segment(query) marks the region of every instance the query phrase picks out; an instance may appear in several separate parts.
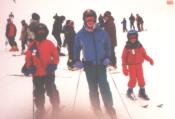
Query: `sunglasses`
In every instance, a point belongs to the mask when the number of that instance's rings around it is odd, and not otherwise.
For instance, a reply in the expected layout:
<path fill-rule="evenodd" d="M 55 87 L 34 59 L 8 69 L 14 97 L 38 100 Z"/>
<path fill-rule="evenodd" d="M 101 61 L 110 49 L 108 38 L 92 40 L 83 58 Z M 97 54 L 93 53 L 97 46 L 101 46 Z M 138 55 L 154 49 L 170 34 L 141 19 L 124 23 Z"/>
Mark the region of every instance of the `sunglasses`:
<path fill-rule="evenodd" d="M 85 21 L 88 22 L 96 22 L 94 17 L 89 17 L 85 18 Z"/>
<path fill-rule="evenodd" d="M 138 38 L 134 35 L 132 35 L 128 38 L 131 39 L 136 39 Z"/>

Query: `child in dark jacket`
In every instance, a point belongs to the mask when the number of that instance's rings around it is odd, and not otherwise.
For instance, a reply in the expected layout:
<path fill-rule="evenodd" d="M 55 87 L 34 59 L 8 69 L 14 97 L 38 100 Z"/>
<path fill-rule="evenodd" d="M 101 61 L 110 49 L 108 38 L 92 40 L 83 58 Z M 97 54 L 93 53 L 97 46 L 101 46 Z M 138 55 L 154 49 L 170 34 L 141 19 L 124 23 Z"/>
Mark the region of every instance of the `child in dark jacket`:
<path fill-rule="evenodd" d="M 33 92 L 34 98 L 34 102 L 37 110 L 36 111 L 35 115 L 36 119 L 41 119 L 44 115 L 46 113 L 44 103 L 45 105 L 45 92 L 47 92 L 48 97 L 49 95 L 50 102 L 52 105 L 52 111 L 54 115 L 58 113 L 59 109 L 60 100 L 59 95 L 59 93 L 56 87 L 55 80 L 55 71 L 56 71 L 59 60 L 59 57 L 58 52 L 56 47 L 51 41 L 47 39 L 48 31 L 49 33 L 47 26 L 41 23 L 40 23 L 36 25 L 34 32 L 35 37 L 29 45 L 28 49 L 25 54 L 25 65 L 23 69 L 22 68 L 22 72 L 26 75 L 32 74 L 34 88 Z"/>
<path fill-rule="evenodd" d="M 122 66 L 124 75 L 128 76 L 129 74 L 129 78 L 127 94 L 128 97 L 134 100 L 135 98 L 133 93 L 133 89 L 138 81 L 138 84 L 140 88 L 139 93 L 139 97 L 141 97 L 146 100 L 149 100 L 149 98 L 146 93 L 145 90 L 144 85 L 145 87 L 145 82 L 144 77 L 142 65 L 145 59 L 150 62 L 151 65 L 155 64 L 154 63 L 152 59 L 147 54 L 144 48 L 140 42 L 139 43 L 138 36 L 138 32 L 134 30 L 130 30 L 127 35 L 128 41 L 126 43 L 125 47 L 123 51 L 122 58 Z"/>

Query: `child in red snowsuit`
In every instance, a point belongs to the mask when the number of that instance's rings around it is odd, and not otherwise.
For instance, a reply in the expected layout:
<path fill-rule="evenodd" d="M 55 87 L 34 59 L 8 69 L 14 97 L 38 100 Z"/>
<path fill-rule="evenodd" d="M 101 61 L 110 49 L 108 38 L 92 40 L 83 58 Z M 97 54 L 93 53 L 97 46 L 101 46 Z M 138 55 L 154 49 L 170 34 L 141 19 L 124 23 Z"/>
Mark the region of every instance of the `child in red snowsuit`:
<path fill-rule="evenodd" d="M 138 35 L 137 31 L 133 30 L 130 30 L 127 35 L 128 41 L 126 43 L 125 47 L 123 51 L 122 58 L 122 66 L 124 75 L 128 76 L 129 74 L 129 78 L 128 87 L 129 87 L 127 91 L 127 96 L 132 99 L 134 99 L 133 94 L 133 89 L 135 86 L 137 82 L 140 88 L 139 92 L 139 96 L 146 100 L 149 100 L 149 98 L 145 92 L 145 87 L 144 89 L 145 83 L 143 71 L 142 64 L 144 61 L 145 60 L 149 61 L 152 66 L 154 63 L 152 59 L 147 55 L 145 50 L 141 43 L 138 40 Z"/>

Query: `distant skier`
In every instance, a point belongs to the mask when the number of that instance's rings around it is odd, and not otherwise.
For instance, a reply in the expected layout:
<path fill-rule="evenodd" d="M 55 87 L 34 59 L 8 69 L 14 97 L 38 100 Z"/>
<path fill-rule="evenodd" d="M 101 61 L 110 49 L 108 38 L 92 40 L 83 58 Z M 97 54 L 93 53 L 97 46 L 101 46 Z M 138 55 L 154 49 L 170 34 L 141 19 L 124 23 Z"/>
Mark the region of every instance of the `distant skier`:
<path fill-rule="evenodd" d="M 124 75 L 128 76 L 129 74 L 129 78 L 127 94 L 128 97 L 134 100 L 134 96 L 133 89 L 136 85 L 137 81 L 140 88 L 139 92 L 139 96 L 146 100 L 149 100 L 149 98 L 145 91 L 145 83 L 142 65 L 145 59 L 150 62 L 151 65 L 155 64 L 154 63 L 152 59 L 148 56 L 144 48 L 140 42 L 139 43 L 138 36 L 138 32 L 134 30 L 129 30 L 127 34 L 128 41 L 127 41 L 125 46 L 123 50 L 122 59 L 122 66 Z"/>
<path fill-rule="evenodd" d="M 53 17 L 54 19 L 55 20 L 53 24 L 52 34 L 56 40 L 57 42 L 57 46 L 58 44 L 57 48 L 60 55 L 61 56 L 65 56 L 65 54 L 61 53 L 61 48 L 62 44 L 61 35 L 60 37 L 61 33 L 63 33 L 62 23 L 64 22 L 65 18 L 65 16 L 58 16 L 57 14 Z"/>
<path fill-rule="evenodd" d="M 92 108 L 94 112 L 97 116 L 102 116 L 102 112 L 100 104 L 99 93 L 100 90 L 100 94 L 101 93 L 105 108 L 111 119 L 116 119 L 116 112 L 113 106 L 113 101 L 111 92 L 109 84 L 107 80 L 107 77 L 106 68 L 108 64 L 109 66 L 111 54 L 111 42 L 110 38 L 106 32 L 97 25 L 96 26 L 96 22 L 97 16 L 95 11 L 90 9 L 88 9 L 84 11 L 83 16 L 84 25 L 82 29 L 78 32 L 75 39 L 74 48 L 74 62 L 75 60 L 74 66 L 80 68 L 84 68 L 89 88 L 89 94 Z M 80 60 L 80 54 L 81 48 L 83 51 L 83 61 Z"/>
<path fill-rule="evenodd" d="M 34 102 L 37 109 L 35 113 L 36 117 L 36 119 L 42 119 L 45 113 L 45 105 L 44 107 L 45 99 L 45 92 L 46 90 L 48 97 L 49 95 L 50 102 L 52 105 L 52 114 L 55 116 L 58 112 L 59 114 L 59 106 L 60 102 L 59 93 L 56 87 L 55 82 L 55 70 L 57 69 L 58 61 L 59 63 L 59 58 L 57 49 L 51 41 L 47 39 L 47 36 L 49 32 L 47 26 L 41 23 L 40 23 L 36 25 L 34 32 L 35 37 L 29 45 L 27 52 L 25 54 L 25 64 L 22 70 L 22 72 L 26 75 L 32 74 L 34 88 L 33 92 L 34 98 Z"/>
<path fill-rule="evenodd" d="M 115 53 L 115 48 L 117 45 L 117 40 L 116 31 L 116 27 L 115 25 L 113 16 L 112 16 L 110 11 L 106 11 L 103 16 L 104 22 L 104 28 L 105 30 L 108 34 L 111 40 L 112 46 L 112 53 L 110 59 L 110 64 L 115 70 L 117 67 L 117 61 Z"/>
<path fill-rule="evenodd" d="M 96 24 L 98 25 L 102 28 L 104 28 L 104 20 L 102 15 L 100 14 L 98 18 L 98 22 L 100 22 Z"/>
<path fill-rule="evenodd" d="M 5 34 L 11 47 L 12 48 L 8 51 L 19 51 L 17 44 L 15 40 L 16 35 L 17 31 L 16 25 L 13 23 L 14 14 L 13 16 L 12 12 L 9 16 L 8 20 L 7 18 L 6 32 Z"/>
<path fill-rule="evenodd" d="M 25 50 L 25 45 L 27 45 L 28 37 L 27 33 L 28 27 L 28 25 L 25 20 L 22 20 L 21 23 L 22 26 L 21 33 L 19 40 L 21 41 L 21 45 L 22 49 L 21 54 L 24 54 Z"/>
<path fill-rule="evenodd" d="M 125 18 L 124 17 L 121 23 L 123 26 L 123 32 L 127 32 L 128 31 L 127 28 L 127 22 Z"/>
<path fill-rule="evenodd" d="M 28 27 L 27 32 L 28 40 L 31 41 L 35 38 L 34 33 L 34 32 L 36 25 L 40 23 L 40 15 L 37 13 L 32 13 L 31 17 L 33 18 L 30 19 L 30 23 Z"/>
<path fill-rule="evenodd" d="M 64 29 L 65 40 L 67 45 L 68 55 L 68 62 L 67 60 L 68 69 L 73 70 L 73 49 L 75 37 L 76 34 L 74 28 L 74 21 L 71 20 L 67 20 L 66 22 L 66 26 L 65 24 L 63 31 Z"/>
<path fill-rule="evenodd" d="M 130 18 L 129 16 L 130 25 L 130 29 L 134 29 L 135 31 L 135 25 L 134 27 L 135 19 L 135 18 L 133 14 L 131 12 Z"/>
<path fill-rule="evenodd" d="M 139 32 L 144 31 L 143 25 L 144 23 L 143 18 L 138 14 L 136 14 L 136 16 L 137 28 Z"/>

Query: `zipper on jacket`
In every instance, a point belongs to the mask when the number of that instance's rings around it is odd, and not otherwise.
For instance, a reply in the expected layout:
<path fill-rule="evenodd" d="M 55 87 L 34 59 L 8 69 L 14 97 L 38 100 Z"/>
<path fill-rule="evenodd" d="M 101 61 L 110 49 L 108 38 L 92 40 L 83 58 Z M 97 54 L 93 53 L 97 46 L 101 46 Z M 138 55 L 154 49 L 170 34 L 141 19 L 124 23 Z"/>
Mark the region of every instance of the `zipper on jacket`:
<path fill-rule="evenodd" d="M 95 51 L 95 57 L 96 65 L 98 63 L 97 56 L 97 52 L 95 39 L 95 35 L 94 31 L 92 32 L 93 38 L 93 43 Z"/>

